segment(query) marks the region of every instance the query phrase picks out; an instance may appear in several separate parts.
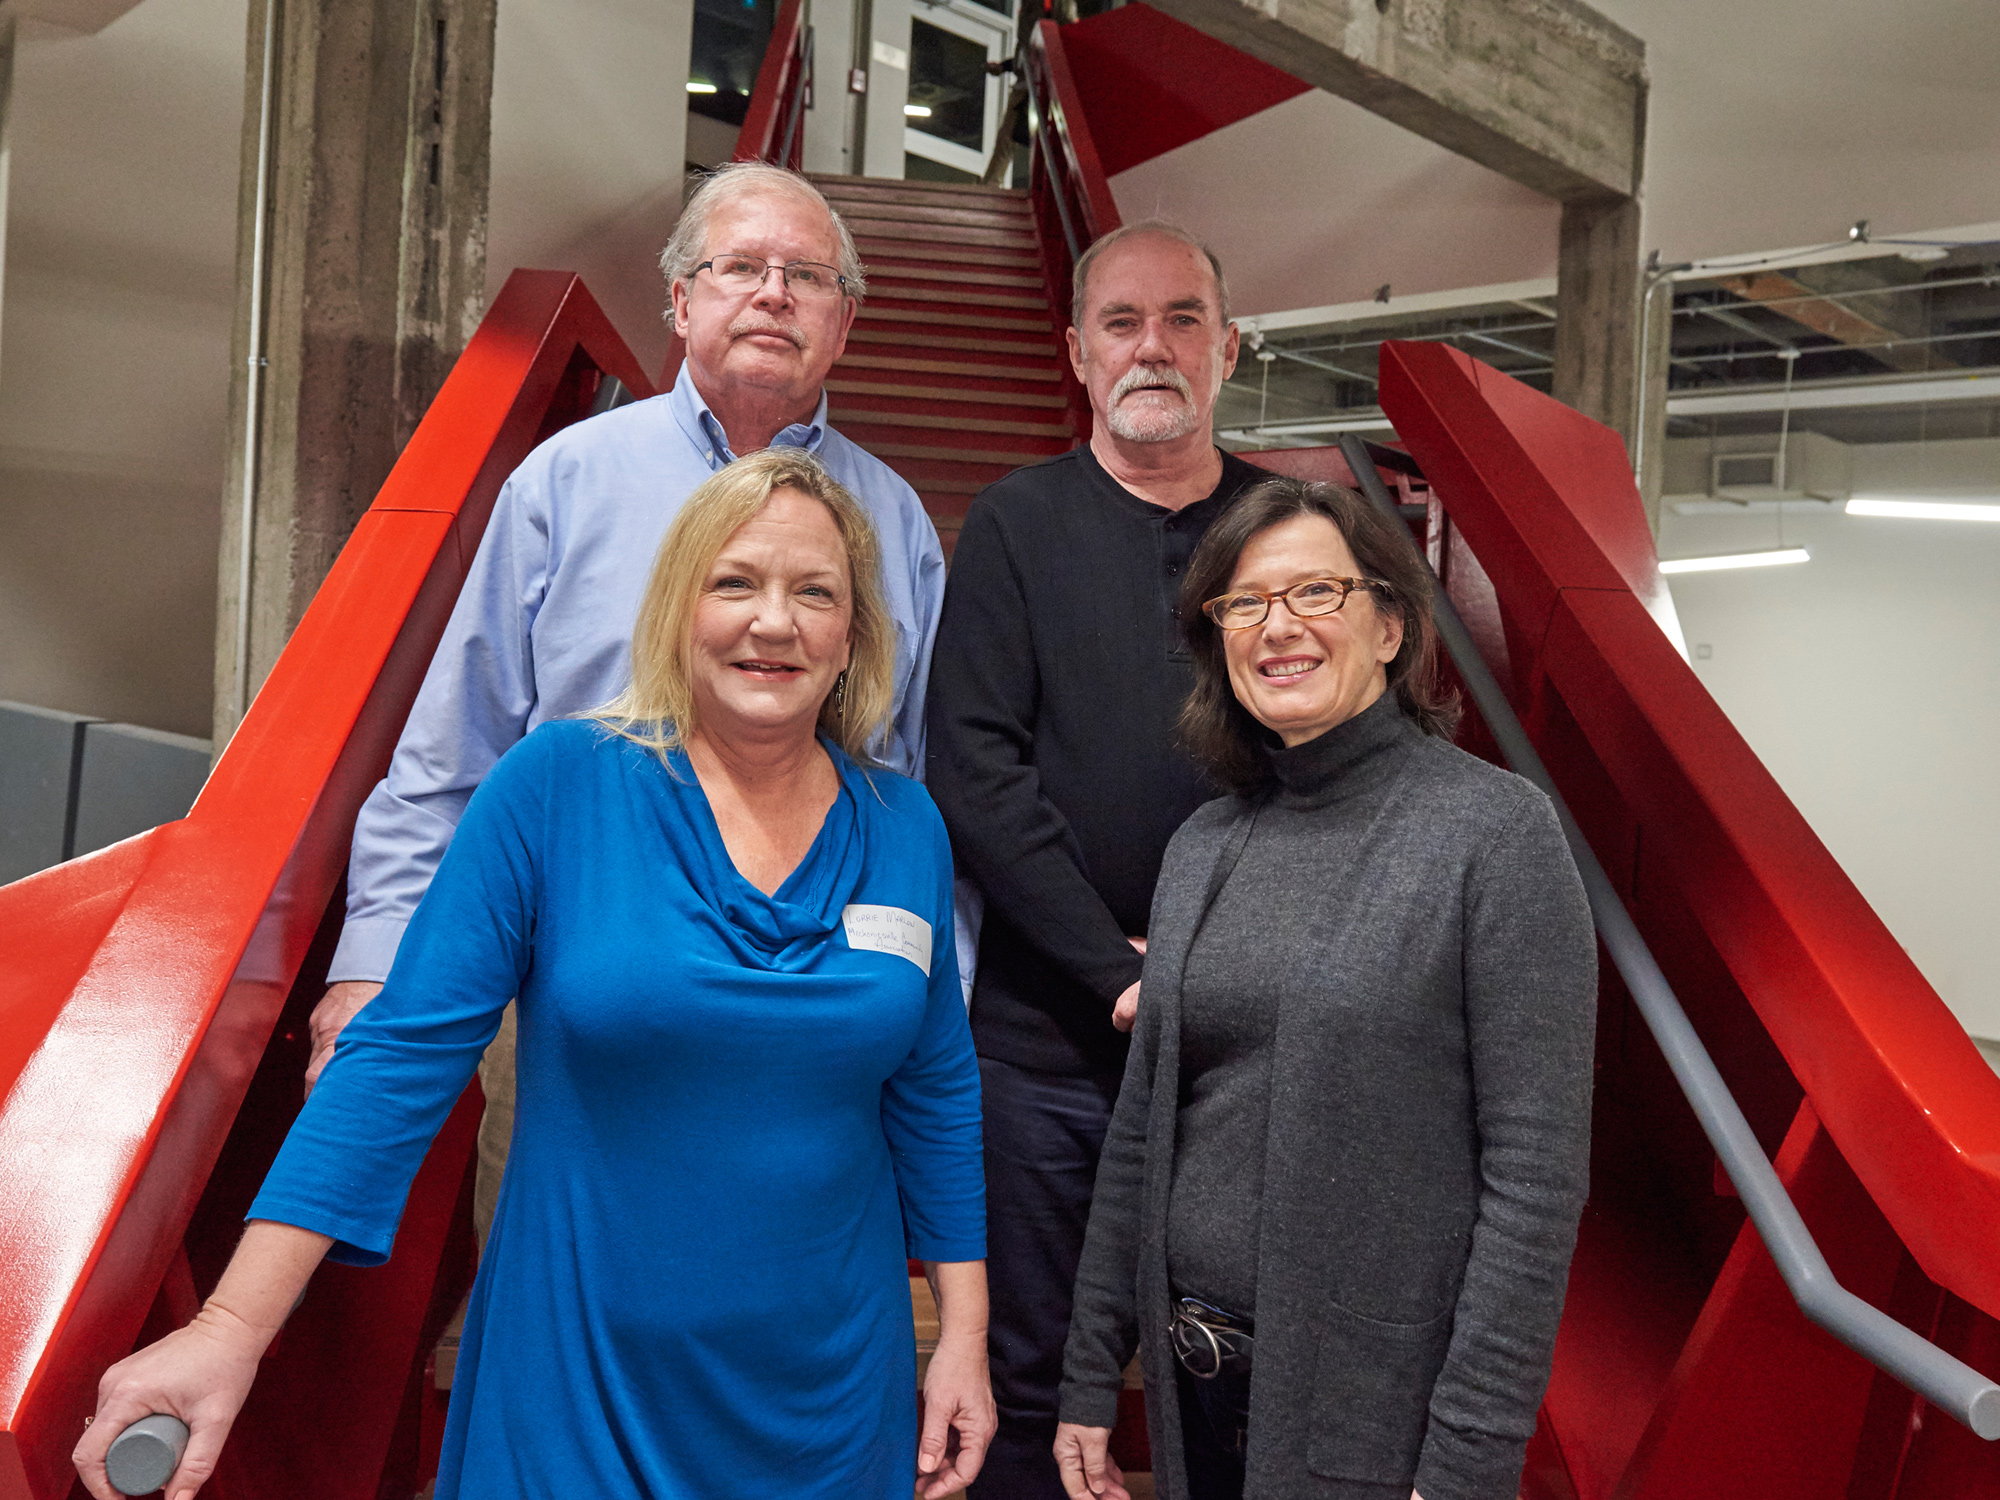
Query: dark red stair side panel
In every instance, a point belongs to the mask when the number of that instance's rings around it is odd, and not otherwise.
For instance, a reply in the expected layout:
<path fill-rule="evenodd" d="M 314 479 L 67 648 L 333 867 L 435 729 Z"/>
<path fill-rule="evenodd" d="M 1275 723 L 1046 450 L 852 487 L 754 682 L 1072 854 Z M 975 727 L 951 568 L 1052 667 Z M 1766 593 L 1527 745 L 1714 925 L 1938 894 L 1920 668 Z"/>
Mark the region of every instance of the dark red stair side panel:
<path fill-rule="evenodd" d="M 1310 85 L 1143 3 L 1130 3 L 1061 29 L 1077 90 L 1107 178 L 1307 91 Z"/>

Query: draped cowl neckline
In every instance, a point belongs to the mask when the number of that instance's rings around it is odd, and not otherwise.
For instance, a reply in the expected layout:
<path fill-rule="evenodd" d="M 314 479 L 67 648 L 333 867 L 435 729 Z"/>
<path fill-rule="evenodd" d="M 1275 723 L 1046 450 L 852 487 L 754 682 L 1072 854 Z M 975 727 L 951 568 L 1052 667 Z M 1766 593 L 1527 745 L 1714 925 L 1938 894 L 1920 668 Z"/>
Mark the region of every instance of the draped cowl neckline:
<path fill-rule="evenodd" d="M 834 744 L 821 739 L 839 777 L 839 789 L 810 848 L 774 894 L 764 894 L 738 871 L 728 852 L 706 794 L 684 750 L 671 751 L 665 763 L 648 752 L 641 752 L 651 767 L 663 828 L 695 897 L 736 930 L 767 968 L 789 970 L 803 967 L 836 927 L 863 873 L 867 848 L 866 773 Z"/>

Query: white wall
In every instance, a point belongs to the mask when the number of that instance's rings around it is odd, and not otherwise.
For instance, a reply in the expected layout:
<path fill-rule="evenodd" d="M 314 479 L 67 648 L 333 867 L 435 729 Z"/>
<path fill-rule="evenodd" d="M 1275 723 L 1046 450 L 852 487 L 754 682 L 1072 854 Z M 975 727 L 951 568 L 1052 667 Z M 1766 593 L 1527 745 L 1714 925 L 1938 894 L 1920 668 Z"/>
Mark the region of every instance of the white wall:
<path fill-rule="evenodd" d="M 1252 314 L 1367 300 L 1386 282 L 1397 296 L 1555 276 L 1559 205 L 1329 93 L 1311 91 L 1115 176 L 1111 184 L 1122 219 L 1162 216 L 1188 227 L 1217 251 L 1228 271 L 1235 311 Z"/>
<path fill-rule="evenodd" d="M 2000 1038 L 2000 969 L 1994 965 L 1991 932 L 2000 885 L 2000 782 L 1993 770 L 2000 735 L 2000 524 L 1879 519 L 1791 509 L 1785 515 L 1665 516 L 1661 552 L 1668 557 L 1764 549 L 1783 542 L 1807 547 L 1813 558 L 1806 565 L 1676 576 L 1671 586 L 1696 672 L 1942 997 L 1975 1036 Z M 1874 446 L 1852 448 L 1857 494 L 1930 493 L 2000 501 L 2000 440 Z"/>
<path fill-rule="evenodd" d="M 0 696 L 204 737 L 209 731 L 217 554 L 232 312 L 246 10 L 244 0 L 148 0 L 96 34 L 81 35 L 23 22 L 15 62 L 4 300 L 0 300 Z"/>
<path fill-rule="evenodd" d="M 1854 219 L 1870 218 L 1877 234 L 1992 222 L 2000 197 L 2000 7 L 1987 0 L 1769 0 L 1591 0 L 1593 7 L 1646 41 L 1650 77 L 1645 244 L 1674 261 L 1841 240 Z"/>
<path fill-rule="evenodd" d="M 681 208 L 686 145 L 686 95 L 692 19 L 691 0 L 499 0 L 493 104 L 491 225 L 488 254 L 489 299 L 516 266 L 579 272 L 650 375 L 657 374 L 667 352 L 666 293 L 656 262 Z"/>

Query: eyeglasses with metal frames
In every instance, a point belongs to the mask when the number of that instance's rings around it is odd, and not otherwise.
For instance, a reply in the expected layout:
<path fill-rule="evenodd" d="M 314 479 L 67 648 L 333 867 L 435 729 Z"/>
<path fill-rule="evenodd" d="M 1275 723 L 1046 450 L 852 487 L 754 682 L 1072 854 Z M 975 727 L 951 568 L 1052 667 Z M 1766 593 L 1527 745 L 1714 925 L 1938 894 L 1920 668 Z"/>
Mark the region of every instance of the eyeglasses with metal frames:
<path fill-rule="evenodd" d="M 734 253 L 715 256 L 694 267 L 696 273 L 709 269 L 717 281 L 729 290 L 742 291 L 762 286 L 774 264 L 760 257 Z M 792 261 L 779 266 L 785 286 L 795 294 L 804 297 L 831 297 L 843 291 L 848 281 L 834 266 L 807 261 Z"/>
<path fill-rule="evenodd" d="M 1237 591 L 1206 601 L 1201 608 L 1220 628 L 1232 630 L 1252 628 L 1265 622 L 1273 602 L 1282 599 L 1295 618 L 1323 617 L 1341 610 L 1352 592 L 1365 591 L 1387 599 L 1391 586 L 1379 580 L 1335 576 L 1310 580 L 1277 592 Z"/>

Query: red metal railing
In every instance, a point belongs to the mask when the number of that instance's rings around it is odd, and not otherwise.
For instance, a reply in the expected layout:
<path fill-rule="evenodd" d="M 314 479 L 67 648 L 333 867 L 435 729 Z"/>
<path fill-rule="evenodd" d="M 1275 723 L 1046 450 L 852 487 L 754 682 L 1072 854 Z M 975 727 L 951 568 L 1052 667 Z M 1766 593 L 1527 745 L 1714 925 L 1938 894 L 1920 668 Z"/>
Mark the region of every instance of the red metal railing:
<path fill-rule="evenodd" d="M 1044 20 L 1035 25 L 1024 52 L 1030 147 L 1029 191 L 1037 228 L 1045 286 L 1060 327 L 1069 323 L 1074 266 L 1091 243 L 1120 226 L 1120 218 L 1080 103 L 1057 24 Z M 1093 420 L 1086 394 L 1065 370 L 1064 382 L 1077 432 L 1087 437 Z"/>
<path fill-rule="evenodd" d="M 1990 1376 L 2000 1362 L 2000 1079 L 1715 703 L 1655 620 L 1665 592 L 1623 445 L 1614 433 L 1441 343 L 1388 343 L 1381 356 L 1381 403 L 1443 504 L 1436 545 L 1451 593 L 1841 1283 Z M 1805 1321 L 1733 1196 L 1676 1085 L 1614 977 L 1601 1000 L 1594 1174 L 1547 1402 L 1523 1492 L 1539 1500 L 1718 1494 L 1811 1499 L 2000 1493 L 2000 1455 Z"/>
<path fill-rule="evenodd" d="M 803 0 L 783 0 L 754 87 L 733 160 L 760 161 L 802 171 L 805 110 L 810 106 L 813 83 L 813 31 L 804 24 Z"/>
<path fill-rule="evenodd" d="M 653 388 L 579 281 L 566 273 L 517 271 L 509 280 L 306 613 L 186 819 L 0 889 L 0 1185 L 0 1500 L 58 1500 L 72 1490 L 68 1454 L 94 1402 L 98 1374 L 135 1344 L 186 1319 L 226 1258 L 251 1195 L 300 1102 L 305 1015 L 320 988 L 340 920 L 347 849 L 357 808 L 383 772 L 504 479 L 538 441 L 585 414 L 605 375 L 643 397 Z M 390 1266 L 365 1273 L 327 1266 L 272 1351 L 209 1493 L 222 1500 L 285 1496 L 373 1500 L 392 1476 L 414 1493 L 421 1372 L 438 1327 L 469 1281 L 471 1258 L 464 1204 L 478 1111 L 471 1095 L 447 1125 L 417 1181 Z"/>

